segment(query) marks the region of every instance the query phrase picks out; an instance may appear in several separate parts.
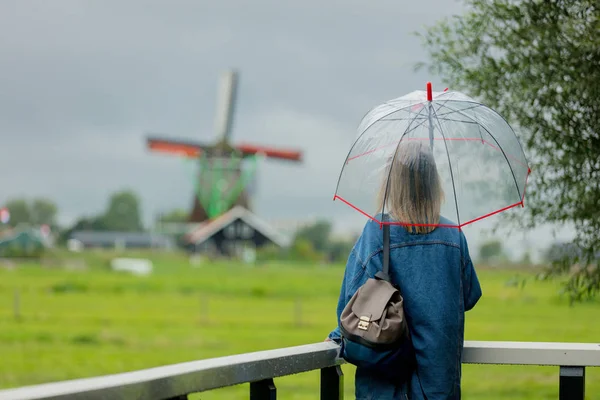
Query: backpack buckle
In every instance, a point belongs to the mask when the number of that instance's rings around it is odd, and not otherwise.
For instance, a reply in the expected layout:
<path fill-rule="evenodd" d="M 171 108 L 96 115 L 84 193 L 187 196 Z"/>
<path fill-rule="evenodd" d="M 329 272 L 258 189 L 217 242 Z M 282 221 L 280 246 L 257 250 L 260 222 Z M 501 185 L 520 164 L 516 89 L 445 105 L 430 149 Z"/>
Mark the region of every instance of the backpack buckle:
<path fill-rule="evenodd" d="M 358 325 L 358 329 L 364 330 L 367 331 L 370 324 L 370 317 L 365 316 L 361 316 Z"/>

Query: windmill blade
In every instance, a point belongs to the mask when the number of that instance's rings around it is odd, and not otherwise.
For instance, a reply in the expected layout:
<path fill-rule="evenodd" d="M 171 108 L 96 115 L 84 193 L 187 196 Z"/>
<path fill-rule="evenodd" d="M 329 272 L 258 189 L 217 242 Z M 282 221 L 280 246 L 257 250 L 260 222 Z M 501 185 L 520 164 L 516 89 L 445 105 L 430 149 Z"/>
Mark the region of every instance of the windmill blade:
<path fill-rule="evenodd" d="M 197 142 L 186 140 L 174 139 L 170 139 L 159 137 L 147 137 L 147 146 L 150 150 L 160 152 L 193 158 L 197 157 L 204 151 L 210 150 L 212 146 Z"/>
<path fill-rule="evenodd" d="M 238 73 L 234 70 L 230 70 L 221 74 L 219 88 L 217 95 L 217 104 L 215 124 L 215 129 L 217 136 L 217 141 L 228 142 L 231 133 L 237 94 Z"/>
<path fill-rule="evenodd" d="M 245 155 L 261 154 L 269 158 L 282 159 L 292 161 L 302 161 L 302 152 L 298 150 L 287 149 L 248 144 L 241 144 L 234 146 L 235 148 Z"/>

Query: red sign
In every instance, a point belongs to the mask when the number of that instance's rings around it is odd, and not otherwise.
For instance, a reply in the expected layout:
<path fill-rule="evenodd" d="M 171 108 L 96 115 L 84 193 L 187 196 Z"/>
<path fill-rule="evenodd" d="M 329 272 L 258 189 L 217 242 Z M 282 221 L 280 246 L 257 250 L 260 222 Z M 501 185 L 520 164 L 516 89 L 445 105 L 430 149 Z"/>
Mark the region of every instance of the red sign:
<path fill-rule="evenodd" d="M 10 214 L 9 210 L 5 207 L 0 209 L 0 223 L 1 223 L 5 224 L 9 222 L 10 218 Z"/>

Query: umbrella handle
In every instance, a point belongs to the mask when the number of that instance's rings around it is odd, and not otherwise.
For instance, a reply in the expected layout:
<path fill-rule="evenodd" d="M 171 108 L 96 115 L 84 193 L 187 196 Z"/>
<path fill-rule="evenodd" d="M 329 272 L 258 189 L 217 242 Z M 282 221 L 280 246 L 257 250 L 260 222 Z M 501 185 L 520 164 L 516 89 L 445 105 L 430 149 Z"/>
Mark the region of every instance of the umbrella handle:
<path fill-rule="evenodd" d="M 431 82 L 427 82 L 426 86 L 427 90 L 427 99 L 430 103 L 432 100 L 432 86 Z"/>

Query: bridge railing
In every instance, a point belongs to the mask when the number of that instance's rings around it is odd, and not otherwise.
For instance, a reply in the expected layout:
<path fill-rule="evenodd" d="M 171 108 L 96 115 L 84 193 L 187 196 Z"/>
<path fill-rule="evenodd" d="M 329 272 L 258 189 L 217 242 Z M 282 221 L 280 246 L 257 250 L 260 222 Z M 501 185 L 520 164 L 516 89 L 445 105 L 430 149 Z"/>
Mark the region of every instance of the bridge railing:
<path fill-rule="evenodd" d="M 338 346 L 331 342 L 312 344 L 183 363 L 111 375 L 38 385 L 0 391 L 0 400 L 60 400 L 67 399 L 106 400 L 144 399 L 155 400 L 184 400 L 190 394 L 249 382 L 249 396 L 251 400 L 276 399 L 277 393 L 274 378 L 320 369 L 320 399 L 325 400 L 343 399 L 343 375 L 340 365 L 344 362 L 338 358 Z M 516 342 L 494 342 L 466 341 L 462 363 L 484 364 L 541 365 L 559 367 L 559 400 L 585 400 L 585 367 L 600 367 L 600 344 Z"/>

